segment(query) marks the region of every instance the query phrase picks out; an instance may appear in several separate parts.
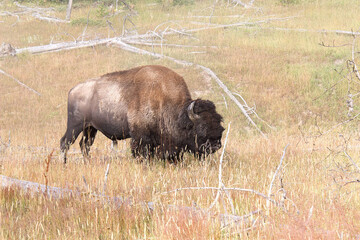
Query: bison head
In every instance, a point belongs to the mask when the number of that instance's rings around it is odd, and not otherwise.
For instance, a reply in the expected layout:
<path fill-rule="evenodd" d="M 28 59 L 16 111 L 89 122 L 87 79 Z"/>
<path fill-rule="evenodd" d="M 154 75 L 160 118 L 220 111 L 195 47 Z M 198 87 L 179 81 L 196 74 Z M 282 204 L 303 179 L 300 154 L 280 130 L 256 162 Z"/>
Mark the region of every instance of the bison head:
<path fill-rule="evenodd" d="M 221 148 L 221 141 L 222 133 L 224 129 L 221 125 L 222 120 L 222 116 L 216 112 L 215 106 L 213 102 L 206 100 L 197 99 L 193 101 L 187 106 L 186 111 L 187 119 L 190 121 L 187 127 L 190 131 L 189 137 L 187 143 L 186 143 L 188 150 L 199 156 L 199 157 L 213 153 Z"/>

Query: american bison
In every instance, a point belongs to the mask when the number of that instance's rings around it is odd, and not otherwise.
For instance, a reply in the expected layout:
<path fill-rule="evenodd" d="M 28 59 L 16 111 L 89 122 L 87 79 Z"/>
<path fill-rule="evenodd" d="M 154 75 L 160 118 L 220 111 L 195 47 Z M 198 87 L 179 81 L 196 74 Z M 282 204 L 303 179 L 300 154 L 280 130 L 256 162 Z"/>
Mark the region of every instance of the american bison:
<path fill-rule="evenodd" d="M 216 151 L 221 147 L 221 139 L 224 129 L 221 125 L 222 116 L 217 113 L 213 102 L 200 99 L 192 100 L 187 86 L 183 78 L 172 70 L 163 66 L 150 65 L 137 67 L 129 70 L 110 73 L 104 75 L 79 84 L 70 90 L 68 96 L 68 110 L 67 129 L 60 141 L 60 147 L 64 162 L 66 164 L 66 153 L 81 132 L 83 132 L 83 136 L 79 143 L 84 157 L 88 156 L 90 148 L 98 130 L 113 141 L 131 138 L 131 150 L 134 157 L 141 155 L 146 158 L 157 156 L 161 158 L 175 161 L 180 159 L 183 153 L 187 150 L 200 158 Z"/>

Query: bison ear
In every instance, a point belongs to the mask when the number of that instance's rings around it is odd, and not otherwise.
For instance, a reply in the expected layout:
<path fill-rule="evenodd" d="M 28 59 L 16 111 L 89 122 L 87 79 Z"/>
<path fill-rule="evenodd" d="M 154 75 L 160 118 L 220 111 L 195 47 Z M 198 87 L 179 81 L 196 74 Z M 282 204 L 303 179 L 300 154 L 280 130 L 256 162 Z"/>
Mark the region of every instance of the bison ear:
<path fill-rule="evenodd" d="M 200 116 L 194 112 L 194 106 L 196 101 L 192 101 L 189 105 L 187 109 L 189 119 L 193 122 L 194 122 L 200 118 Z"/>

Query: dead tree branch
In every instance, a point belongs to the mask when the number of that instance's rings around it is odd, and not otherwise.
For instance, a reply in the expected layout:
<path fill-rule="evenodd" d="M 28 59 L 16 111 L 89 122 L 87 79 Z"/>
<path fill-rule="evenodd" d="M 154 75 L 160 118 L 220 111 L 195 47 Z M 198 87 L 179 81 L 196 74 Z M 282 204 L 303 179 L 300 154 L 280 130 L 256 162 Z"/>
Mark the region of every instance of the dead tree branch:
<path fill-rule="evenodd" d="M 116 197 L 112 197 L 104 195 L 100 195 L 86 192 L 86 193 L 76 190 L 77 191 L 56 187 L 48 186 L 41 184 L 33 182 L 11 178 L 0 174 L 0 187 L 4 188 L 8 188 L 14 186 L 19 187 L 23 191 L 27 192 L 33 196 L 40 194 L 56 199 L 59 199 L 69 197 L 69 196 L 76 197 L 88 196 L 96 201 L 100 200 L 105 203 L 109 203 L 113 204 L 117 208 L 123 205 L 133 206 L 134 202 L 130 198 Z M 169 205 L 164 207 L 168 208 L 167 209 L 186 210 L 190 213 L 202 213 L 212 217 L 214 216 L 218 216 L 222 224 L 228 224 L 229 221 L 236 223 L 247 220 L 252 215 L 260 213 L 260 210 L 257 210 L 245 215 L 241 216 L 225 214 L 218 214 L 210 213 L 203 209 L 191 207 Z M 142 204 L 145 208 L 151 210 L 155 209 L 154 202 L 142 202 Z"/>
<path fill-rule="evenodd" d="M 354 35 L 354 39 L 352 45 L 352 59 L 351 63 L 353 67 L 353 71 L 355 74 L 355 75 L 358 79 L 359 81 L 360 79 L 360 74 L 357 67 L 355 60 L 355 48 L 357 37 L 358 36 Z"/>
<path fill-rule="evenodd" d="M 32 88 L 28 86 L 22 82 L 15 78 L 9 74 L 0 69 L 0 73 L 10 78 L 22 86 L 34 93 L 38 95 L 39 96 L 41 96 L 41 94 Z"/>
<path fill-rule="evenodd" d="M 356 32 L 341 30 L 329 30 L 321 29 L 323 30 L 318 30 L 295 28 L 289 28 L 271 27 L 261 27 L 261 29 L 274 30 L 282 31 L 295 32 L 302 32 L 319 33 L 330 34 L 328 33 L 342 35 L 355 36 L 353 35 L 357 36 L 360 35 L 360 32 Z M 257 27 L 257 26 L 250 24 L 245 25 L 245 24 L 241 26 L 243 27 L 252 28 Z"/>
<path fill-rule="evenodd" d="M 110 43 L 113 39 L 114 38 L 110 38 L 108 39 L 104 39 L 94 40 L 75 42 L 77 41 L 71 42 L 65 42 L 46 45 L 30 47 L 18 49 L 16 49 L 16 54 L 19 54 L 28 52 L 33 54 L 37 54 L 49 52 L 55 52 L 59 51 L 75 49 L 79 48 L 90 47 L 103 44 Z"/>
<path fill-rule="evenodd" d="M 242 1 L 238 0 L 233 0 L 231 1 L 237 5 L 234 6 L 239 5 L 245 8 L 251 8 L 253 6 L 254 0 L 250 0 L 249 3 L 243 3 Z"/>
<path fill-rule="evenodd" d="M 231 121 L 228 125 L 228 126 L 227 132 L 225 140 L 224 145 L 220 159 L 219 167 L 218 182 L 218 189 L 217 194 L 214 200 L 209 207 L 208 210 L 211 210 L 215 205 L 218 200 L 219 197 L 222 191 L 223 191 L 224 185 L 222 181 L 222 166 L 225 150 L 227 144 L 229 132 L 230 131 Z"/>
<path fill-rule="evenodd" d="M 172 35 L 180 33 L 190 36 L 190 34 L 195 33 L 200 31 L 217 29 L 235 27 L 247 26 L 251 26 L 260 24 L 265 23 L 269 23 L 275 21 L 283 21 L 295 18 L 298 16 L 288 16 L 290 17 L 276 18 L 266 18 L 262 20 L 255 21 L 249 22 L 241 22 L 229 24 L 220 25 L 216 24 L 217 25 L 212 25 L 200 28 L 190 29 L 187 30 L 183 29 L 182 31 L 176 30 L 178 31 L 170 31 L 165 34 L 162 34 L 165 36 Z M 127 38 L 122 38 L 122 40 L 129 40 L 133 39 L 137 40 L 142 39 L 151 39 L 154 35 L 154 33 L 155 32 L 151 31 L 144 34 L 140 35 L 125 37 Z"/>
<path fill-rule="evenodd" d="M 358 165 L 356 163 L 350 156 L 346 151 L 345 149 L 344 152 L 344 153 L 346 156 L 352 163 L 356 168 L 359 173 L 360 173 L 360 169 Z"/>
<path fill-rule="evenodd" d="M 18 3 L 19 2 L 14 2 L 14 4 L 18 7 L 22 9 L 27 13 L 31 14 L 34 17 L 40 20 L 44 20 L 49 22 L 62 23 L 70 23 L 68 22 L 70 21 L 61 19 L 47 15 L 49 12 L 53 12 L 54 10 L 54 8 L 46 8 L 34 7 L 36 8 L 24 6 Z M 42 15 L 46 14 L 45 15 L 45 16 Z"/>
<path fill-rule="evenodd" d="M 189 45 L 171 44 L 151 43 L 143 41 L 137 41 L 133 40 L 127 41 L 129 40 L 122 40 L 126 43 L 134 45 L 151 46 L 155 46 L 159 47 L 163 46 L 173 48 L 218 48 L 215 46 L 209 46 L 193 45 Z"/>
<path fill-rule="evenodd" d="M 267 137 L 259 128 L 256 124 L 251 118 L 246 111 L 243 106 L 236 98 L 223 82 L 219 79 L 215 73 L 209 68 L 205 67 L 205 66 L 182 60 L 180 60 L 160 54 L 154 53 L 141 49 L 137 48 L 125 43 L 119 39 L 115 39 L 111 42 L 113 43 L 117 46 L 125 50 L 140 54 L 154 56 L 152 57 L 160 58 L 164 58 L 170 60 L 183 66 L 194 66 L 204 71 L 212 77 L 216 82 L 230 98 L 240 109 L 247 119 L 261 134 L 264 138 L 268 138 Z"/>
<path fill-rule="evenodd" d="M 253 194 L 261 197 L 277 206 L 280 206 L 280 204 L 273 199 L 264 194 L 253 189 L 241 188 L 234 188 L 224 187 L 219 189 L 218 187 L 183 187 L 185 188 L 180 188 L 165 192 L 160 193 L 163 194 L 161 195 L 187 190 L 222 190 L 220 189 L 227 191 L 236 191 L 252 193 Z"/>
<path fill-rule="evenodd" d="M 197 65 L 197 67 L 203 70 L 209 74 L 218 84 L 229 97 L 240 109 L 249 122 L 254 126 L 256 130 L 258 130 L 264 138 L 268 138 L 267 137 L 259 128 L 256 124 L 251 118 L 243 106 L 236 98 L 227 87 L 216 75 L 212 70 L 208 68 L 201 65 Z"/>
<path fill-rule="evenodd" d="M 106 188 L 107 180 L 109 172 L 110 163 L 108 163 L 104 178 L 104 181 L 103 194 L 104 195 L 106 191 Z"/>
<path fill-rule="evenodd" d="M 66 21 L 70 21 L 72 8 L 73 0 L 69 0 L 68 3 L 66 14 Z"/>
<path fill-rule="evenodd" d="M 314 137 L 318 137 L 324 135 L 325 135 L 330 132 L 337 128 L 338 127 L 347 123 L 354 120 L 355 119 L 360 115 L 360 113 L 357 114 L 353 117 L 349 119 L 339 123 L 335 125 L 326 131 L 324 132 L 320 132 L 320 134 Z"/>
<path fill-rule="evenodd" d="M 282 165 L 283 160 L 285 156 L 286 150 L 289 145 L 290 144 L 287 144 L 284 149 L 283 152 L 279 165 L 276 170 L 271 181 L 268 192 L 268 197 L 271 197 L 272 194 L 272 190 L 273 184 L 278 173 Z M 269 209 L 269 203 L 268 201 L 267 206 Z"/>

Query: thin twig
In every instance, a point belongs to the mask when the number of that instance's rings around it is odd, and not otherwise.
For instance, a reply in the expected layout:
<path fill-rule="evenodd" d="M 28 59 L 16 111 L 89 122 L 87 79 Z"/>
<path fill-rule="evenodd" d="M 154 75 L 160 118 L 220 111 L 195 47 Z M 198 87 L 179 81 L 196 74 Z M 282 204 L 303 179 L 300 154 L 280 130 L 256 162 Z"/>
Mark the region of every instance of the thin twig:
<path fill-rule="evenodd" d="M 103 195 L 105 194 L 106 190 L 106 185 L 109 172 L 109 169 L 110 163 L 108 163 L 107 168 L 105 174 L 104 180 Z"/>
<path fill-rule="evenodd" d="M 152 42 L 152 43 L 140 41 L 129 40 L 125 40 L 123 41 L 129 44 L 139 45 L 148 46 L 160 46 L 161 48 L 161 44 L 163 46 L 169 47 L 182 48 L 218 48 L 215 46 L 210 46 L 194 45 L 190 45 L 172 44 L 164 44 Z"/>
<path fill-rule="evenodd" d="M 322 133 L 320 131 L 320 135 L 319 135 L 316 137 L 323 135 L 324 135 L 330 132 L 340 126 L 354 120 L 355 119 L 360 115 L 360 112 L 353 117 L 345 121 L 339 123 L 335 125 L 328 130 Z"/>
<path fill-rule="evenodd" d="M 344 152 L 344 153 L 352 163 L 357 169 L 360 174 L 360 168 L 359 167 L 351 157 L 346 151 L 345 149 Z"/>
<path fill-rule="evenodd" d="M 33 92 L 39 96 L 41 96 L 41 94 L 35 90 L 25 84 L 12 76 L 9 74 L 0 69 L 0 73 L 12 79 L 19 84 L 29 90 Z"/>
<path fill-rule="evenodd" d="M 330 33 L 342 35 L 349 35 L 353 36 L 356 35 L 360 35 L 360 32 L 356 32 L 340 30 L 324 30 L 326 29 L 321 30 L 303 29 L 288 28 L 272 27 L 261 27 L 261 29 L 272 30 L 284 31 L 293 32 L 301 32 L 320 33 Z M 253 24 L 244 24 L 240 26 L 243 27 L 252 28 L 256 27 L 258 27 Z"/>
<path fill-rule="evenodd" d="M 357 67 L 355 60 L 355 46 L 357 38 L 356 34 L 355 36 L 354 34 L 354 39 L 352 45 L 352 57 L 353 71 L 358 79 L 359 81 L 360 79 L 360 74 Z"/>
<path fill-rule="evenodd" d="M 287 144 L 284 149 L 283 152 L 279 165 L 276 170 L 271 181 L 268 192 L 268 197 L 270 198 L 272 194 L 272 190 L 273 184 L 278 173 L 282 165 L 283 160 L 285 156 L 286 150 L 289 145 L 290 144 Z M 270 205 L 270 204 L 271 203 L 267 202 L 266 206 L 269 210 Z M 285 194 L 283 199 L 285 199 L 286 193 Z M 283 204 L 282 205 L 283 207 Z"/>
<path fill-rule="evenodd" d="M 253 114 L 261 121 L 266 124 L 269 128 L 274 130 L 275 128 L 267 123 L 266 121 L 259 117 L 255 110 L 256 106 L 251 108 L 250 108 L 245 100 L 241 95 L 237 93 L 232 93 L 235 95 L 241 98 L 241 99 L 244 103 L 244 107 L 248 109 L 249 113 L 250 111 L 252 115 Z"/>
<path fill-rule="evenodd" d="M 252 189 L 240 188 L 233 188 L 223 187 L 222 190 L 234 191 L 238 191 L 247 192 L 254 194 L 263 198 L 270 202 L 279 207 L 281 207 L 280 204 L 271 198 L 264 194 Z M 217 187 L 183 187 L 185 188 L 181 188 L 175 189 L 167 192 L 163 192 L 160 194 L 164 195 L 165 194 L 177 192 L 185 190 L 221 190 Z"/>
<path fill-rule="evenodd" d="M 218 200 L 219 197 L 221 193 L 221 191 L 224 187 L 224 184 L 222 182 L 222 167 L 223 159 L 225 151 L 226 146 L 227 144 L 229 132 L 230 130 L 231 122 L 229 122 L 226 136 L 225 140 L 224 145 L 220 159 L 219 167 L 218 182 L 218 191 L 216 196 L 214 200 L 210 206 L 209 206 L 208 210 L 211 210 L 214 206 Z"/>
<path fill-rule="evenodd" d="M 81 36 L 81 40 L 84 41 L 84 39 L 85 33 L 88 27 L 89 21 L 90 9 L 87 16 L 87 23 L 83 31 Z"/>
<path fill-rule="evenodd" d="M 275 179 L 282 165 L 283 160 L 285 156 L 287 147 L 290 145 L 288 144 L 287 144 L 284 149 L 283 152 L 279 165 L 276 170 L 274 174 L 271 182 L 269 188 L 268 192 L 268 196 L 270 197 L 272 192 L 272 187 Z"/>

